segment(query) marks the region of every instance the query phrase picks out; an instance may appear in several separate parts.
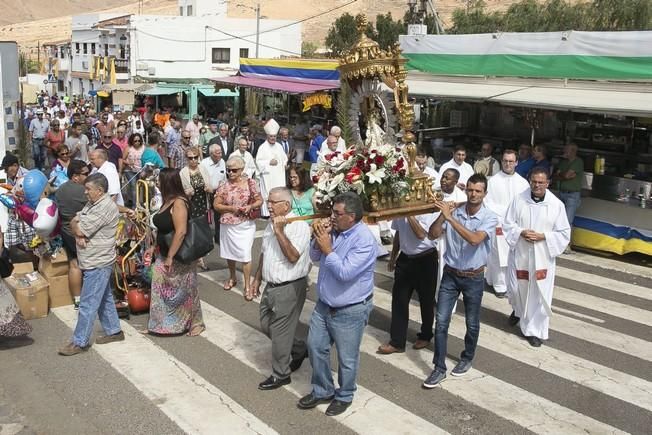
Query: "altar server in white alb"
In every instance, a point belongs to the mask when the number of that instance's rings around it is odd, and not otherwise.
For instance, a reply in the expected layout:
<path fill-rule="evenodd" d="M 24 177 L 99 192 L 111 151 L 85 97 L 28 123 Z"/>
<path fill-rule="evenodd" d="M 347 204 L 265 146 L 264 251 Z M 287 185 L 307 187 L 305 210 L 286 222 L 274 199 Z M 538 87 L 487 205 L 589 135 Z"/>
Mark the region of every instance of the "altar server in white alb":
<path fill-rule="evenodd" d="M 507 268 L 509 248 L 504 236 L 503 223 L 508 207 L 515 197 L 529 188 L 529 184 L 525 179 L 515 172 L 517 157 L 516 151 L 508 149 L 503 152 L 502 159 L 502 170 L 494 174 L 488 181 L 488 192 L 484 201 L 485 205 L 498 216 L 499 223 L 495 230 L 495 235 L 491 253 L 488 259 L 485 279 L 488 285 L 492 287 L 496 297 L 505 298 L 507 289 L 505 279 Z"/>
<path fill-rule="evenodd" d="M 509 319 L 511 325 L 519 324 L 522 333 L 533 347 L 540 347 L 543 340 L 547 340 L 553 294 L 556 257 L 563 253 L 570 240 L 571 229 L 566 214 L 564 204 L 547 189 L 549 182 L 549 175 L 546 168 L 536 167 L 530 172 L 530 188 L 517 196 L 508 207 L 503 226 L 506 239 L 511 249 L 508 260 L 507 285 L 509 300 L 514 310 Z"/>
<path fill-rule="evenodd" d="M 263 216 L 270 216 L 266 204 L 270 190 L 276 187 L 280 187 L 285 186 L 286 181 L 285 176 L 285 171 L 288 160 L 282 146 L 276 142 L 277 136 L 280 126 L 274 119 L 270 119 L 264 126 L 267 140 L 259 147 L 256 157 L 256 162 L 260 176 L 260 180 L 261 194 L 263 198 L 263 205 L 261 211 Z"/>

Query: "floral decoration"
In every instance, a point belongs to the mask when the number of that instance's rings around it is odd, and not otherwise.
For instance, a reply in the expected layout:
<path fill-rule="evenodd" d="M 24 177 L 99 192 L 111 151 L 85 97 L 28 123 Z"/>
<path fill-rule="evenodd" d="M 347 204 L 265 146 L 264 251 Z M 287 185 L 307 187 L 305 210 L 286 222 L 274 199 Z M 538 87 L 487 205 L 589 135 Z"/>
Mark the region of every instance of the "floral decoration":
<path fill-rule="evenodd" d="M 409 191 L 411 183 L 408 173 L 408 164 L 400 149 L 390 144 L 380 144 L 367 147 L 358 152 L 353 146 L 343 153 L 336 151 L 326 155 L 318 162 L 317 173 L 313 178 L 315 186 L 315 200 L 318 206 L 326 208 L 337 194 L 348 191 L 354 191 L 362 196 L 366 204 L 373 193 L 401 197 Z"/>

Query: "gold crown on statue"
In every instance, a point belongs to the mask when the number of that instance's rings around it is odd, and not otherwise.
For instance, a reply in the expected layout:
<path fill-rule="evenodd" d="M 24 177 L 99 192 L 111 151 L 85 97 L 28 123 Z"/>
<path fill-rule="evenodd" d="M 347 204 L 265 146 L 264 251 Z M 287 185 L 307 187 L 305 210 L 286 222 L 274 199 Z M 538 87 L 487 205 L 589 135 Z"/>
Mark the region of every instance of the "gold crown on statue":
<path fill-rule="evenodd" d="M 365 33 L 368 25 L 368 21 L 365 15 L 361 14 L 356 16 L 356 25 L 358 32 L 358 40 L 354 46 L 339 59 L 340 64 L 339 68 L 342 79 L 347 79 L 351 80 L 373 76 L 391 76 L 400 72 L 405 67 L 403 67 L 407 60 L 401 56 L 401 51 L 398 43 L 393 46 L 390 50 L 385 50 L 381 49 L 378 43 L 368 37 Z"/>

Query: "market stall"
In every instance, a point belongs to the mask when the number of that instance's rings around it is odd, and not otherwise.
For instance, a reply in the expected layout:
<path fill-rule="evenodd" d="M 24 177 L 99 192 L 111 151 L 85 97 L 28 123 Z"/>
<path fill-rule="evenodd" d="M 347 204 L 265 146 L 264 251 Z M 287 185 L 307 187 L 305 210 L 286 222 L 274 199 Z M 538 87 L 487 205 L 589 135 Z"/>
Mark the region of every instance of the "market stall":
<path fill-rule="evenodd" d="M 419 141 L 428 148 L 430 144 L 440 154 L 442 146 L 463 143 L 474 147 L 485 141 L 493 143 L 497 149 L 515 148 L 522 143 L 544 144 L 549 150 L 548 157 L 555 166 L 564 143 L 576 142 L 585 168 L 581 206 L 574 221 L 573 245 L 623 254 L 631 251 L 652 255 L 652 221 L 650 187 L 652 179 L 652 32 L 553 32 L 549 33 L 511 34 L 401 36 L 401 45 L 412 69 L 408 79 L 410 94 L 420 106 L 422 127 Z"/>

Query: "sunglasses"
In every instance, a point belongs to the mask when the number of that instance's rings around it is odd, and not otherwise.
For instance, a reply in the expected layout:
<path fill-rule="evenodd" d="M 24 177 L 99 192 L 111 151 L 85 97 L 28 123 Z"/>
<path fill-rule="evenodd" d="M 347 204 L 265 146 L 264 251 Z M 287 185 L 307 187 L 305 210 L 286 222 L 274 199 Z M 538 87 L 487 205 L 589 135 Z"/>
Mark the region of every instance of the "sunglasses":
<path fill-rule="evenodd" d="M 227 168 L 226 171 L 228 173 L 236 173 L 243 169 L 244 168 Z"/>
<path fill-rule="evenodd" d="M 182 139 L 191 139 L 191 137 L 189 136 L 183 136 Z"/>
<path fill-rule="evenodd" d="M 58 156 L 65 156 L 69 155 L 69 152 L 63 152 L 58 154 L 60 155 Z"/>
<path fill-rule="evenodd" d="M 190 160 L 197 160 L 200 158 L 197 156 L 187 156 L 187 159 Z"/>
<path fill-rule="evenodd" d="M 110 135 L 105 135 L 107 136 L 103 136 L 103 138 L 107 138 L 111 139 L 114 137 Z"/>
<path fill-rule="evenodd" d="M 133 143 L 141 143 L 143 142 L 139 139 L 135 139 L 134 138 Z"/>

